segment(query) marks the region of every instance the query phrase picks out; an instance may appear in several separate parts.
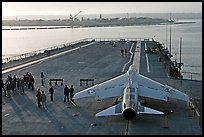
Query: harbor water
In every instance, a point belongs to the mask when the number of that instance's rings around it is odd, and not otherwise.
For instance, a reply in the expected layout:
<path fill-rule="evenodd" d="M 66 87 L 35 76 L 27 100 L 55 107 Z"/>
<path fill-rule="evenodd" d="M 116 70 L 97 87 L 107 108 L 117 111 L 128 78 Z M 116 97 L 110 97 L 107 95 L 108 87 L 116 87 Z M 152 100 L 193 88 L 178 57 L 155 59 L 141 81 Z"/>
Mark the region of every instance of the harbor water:
<path fill-rule="evenodd" d="M 141 26 L 129 26 L 107 27 L 100 27 L 80 28 L 50 29 L 41 29 L 19 30 L 6 30 L 2 31 L 2 58 L 30 52 L 67 43 L 86 38 L 153 38 L 158 41 L 162 43 L 169 49 L 169 25 L 143 25 Z M 198 80 L 202 80 L 202 19 L 182 19 L 182 21 L 187 22 L 195 21 L 196 23 L 175 24 L 171 25 L 171 45 L 172 49 L 171 50 L 173 55 L 172 60 L 177 60 L 177 63 L 180 59 L 179 50 L 180 42 L 180 38 L 182 38 L 182 53 L 181 60 L 184 64 L 181 71 L 186 76 L 183 78 L 189 78 L 191 73 L 195 74 L 194 75 L 194 79 Z M 2 26 L 2 28 L 14 28 L 19 26 Z"/>

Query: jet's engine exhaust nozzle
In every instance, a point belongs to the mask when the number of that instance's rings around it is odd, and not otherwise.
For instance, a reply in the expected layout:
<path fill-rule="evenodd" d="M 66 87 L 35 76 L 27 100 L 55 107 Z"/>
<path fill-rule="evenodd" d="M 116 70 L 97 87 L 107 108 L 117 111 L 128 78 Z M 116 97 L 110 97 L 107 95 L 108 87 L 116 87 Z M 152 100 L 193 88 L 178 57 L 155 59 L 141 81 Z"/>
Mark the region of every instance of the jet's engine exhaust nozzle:
<path fill-rule="evenodd" d="M 128 108 L 124 110 L 122 115 L 123 115 L 124 118 L 128 120 L 133 118 L 134 117 L 136 113 L 135 110 L 132 109 L 132 108 Z"/>

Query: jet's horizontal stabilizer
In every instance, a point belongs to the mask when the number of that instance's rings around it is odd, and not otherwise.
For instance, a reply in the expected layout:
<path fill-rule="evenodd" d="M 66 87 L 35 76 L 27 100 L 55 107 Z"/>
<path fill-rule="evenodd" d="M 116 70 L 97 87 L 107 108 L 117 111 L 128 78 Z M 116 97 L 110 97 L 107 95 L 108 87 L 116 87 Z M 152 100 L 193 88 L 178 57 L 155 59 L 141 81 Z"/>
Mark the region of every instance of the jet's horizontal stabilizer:
<path fill-rule="evenodd" d="M 122 115 L 122 103 L 118 103 L 120 104 L 115 105 L 104 110 L 96 114 L 96 116 L 109 116 L 118 115 Z"/>
<path fill-rule="evenodd" d="M 159 111 L 146 107 L 139 105 L 137 110 L 137 114 L 156 114 L 157 116 L 157 114 L 161 115 L 165 114 L 163 112 Z"/>

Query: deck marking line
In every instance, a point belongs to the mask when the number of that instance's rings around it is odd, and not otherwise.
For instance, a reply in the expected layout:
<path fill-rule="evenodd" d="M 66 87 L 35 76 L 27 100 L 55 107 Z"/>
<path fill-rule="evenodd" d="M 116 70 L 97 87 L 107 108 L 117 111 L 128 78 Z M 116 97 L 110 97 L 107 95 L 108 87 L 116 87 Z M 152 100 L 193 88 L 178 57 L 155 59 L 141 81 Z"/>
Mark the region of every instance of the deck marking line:
<path fill-rule="evenodd" d="M 148 74 L 150 72 L 149 67 L 149 63 L 147 53 L 145 53 L 146 55 L 146 60 L 147 64 L 146 62 L 147 66 L 147 68 Z M 145 51 L 147 51 L 147 47 L 145 42 Z"/>
<path fill-rule="evenodd" d="M 126 65 L 131 62 L 133 55 L 132 50 L 134 43 L 133 43 L 130 49 L 131 56 L 129 62 L 126 63 L 123 67 L 122 72 L 126 71 L 125 70 Z"/>
<path fill-rule="evenodd" d="M 125 132 L 125 135 L 128 135 L 129 121 L 130 120 L 127 120 Z"/>

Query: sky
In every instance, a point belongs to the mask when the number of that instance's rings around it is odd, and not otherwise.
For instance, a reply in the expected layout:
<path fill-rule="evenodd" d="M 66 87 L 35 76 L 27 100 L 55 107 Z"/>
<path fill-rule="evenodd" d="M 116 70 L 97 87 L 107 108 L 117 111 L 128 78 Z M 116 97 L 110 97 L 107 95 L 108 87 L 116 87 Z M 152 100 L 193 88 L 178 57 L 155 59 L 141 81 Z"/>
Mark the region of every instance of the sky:
<path fill-rule="evenodd" d="M 79 11 L 83 11 L 79 14 L 85 14 L 83 15 L 92 14 L 101 14 L 122 13 L 202 13 L 202 2 L 2 2 L 2 16 L 28 15 L 65 15 L 70 14 L 74 15 L 78 13 Z"/>

